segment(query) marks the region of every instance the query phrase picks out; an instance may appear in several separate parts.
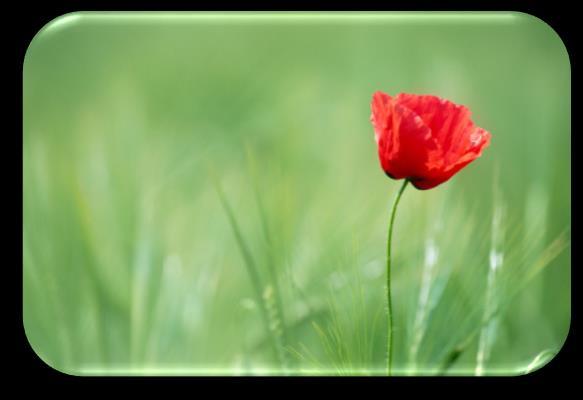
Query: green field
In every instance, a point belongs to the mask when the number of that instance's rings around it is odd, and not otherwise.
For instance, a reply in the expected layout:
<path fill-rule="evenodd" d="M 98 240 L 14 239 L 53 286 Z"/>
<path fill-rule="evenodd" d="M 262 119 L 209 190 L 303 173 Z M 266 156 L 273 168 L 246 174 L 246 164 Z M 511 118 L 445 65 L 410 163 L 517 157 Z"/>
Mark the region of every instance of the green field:
<path fill-rule="evenodd" d="M 45 363 L 68 374 L 245 374 L 369 375 L 385 373 L 386 338 L 385 271 L 386 232 L 391 202 L 401 183 L 387 178 L 379 166 L 370 118 L 370 100 L 374 91 L 436 94 L 471 108 L 475 122 L 492 133 L 492 143 L 478 159 L 445 184 L 424 192 L 408 187 L 399 207 L 393 240 L 394 374 L 521 374 L 540 367 L 560 351 L 570 325 L 571 115 L 571 74 L 567 50 L 556 33 L 542 21 L 526 14 L 356 13 L 211 14 L 207 13 L 74 13 L 52 20 L 31 42 L 24 61 L 23 204 L 23 323 L 30 345 Z"/>

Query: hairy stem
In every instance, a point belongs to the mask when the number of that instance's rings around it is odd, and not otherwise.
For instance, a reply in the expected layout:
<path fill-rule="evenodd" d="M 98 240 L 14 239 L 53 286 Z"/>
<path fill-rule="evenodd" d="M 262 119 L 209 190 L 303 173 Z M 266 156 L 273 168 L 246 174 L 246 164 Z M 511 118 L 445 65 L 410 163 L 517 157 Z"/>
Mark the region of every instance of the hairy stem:
<path fill-rule="evenodd" d="M 403 193 L 409 181 L 405 179 L 401 187 L 394 200 L 390 217 L 388 229 L 387 252 L 387 273 L 386 277 L 387 281 L 386 291 L 387 297 L 387 314 L 388 320 L 387 343 L 387 373 L 390 377 L 392 368 L 393 344 L 393 312 L 392 307 L 391 284 L 391 248 L 393 228 L 397 207 Z"/>

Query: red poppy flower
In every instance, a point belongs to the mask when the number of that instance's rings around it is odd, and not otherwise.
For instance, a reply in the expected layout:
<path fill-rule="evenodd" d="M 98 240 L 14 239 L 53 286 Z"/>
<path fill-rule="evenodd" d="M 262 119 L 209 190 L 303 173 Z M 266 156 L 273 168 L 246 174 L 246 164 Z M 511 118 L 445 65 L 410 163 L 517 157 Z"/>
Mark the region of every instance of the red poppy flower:
<path fill-rule="evenodd" d="M 373 123 L 380 161 L 382 168 L 388 176 L 395 179 L 407 178 L 417 188 L 423 190 L 432 188 L 446 181 L 468 164 L 481 155 L 483 149 L 489 145 L 491 134 L 483 129 L 478 127 L 472 122 L 470 109 L 436 96 L 427 95 L 399 94 L 393 97 L 378 90 L 373 96 L 371 121 Z"/>

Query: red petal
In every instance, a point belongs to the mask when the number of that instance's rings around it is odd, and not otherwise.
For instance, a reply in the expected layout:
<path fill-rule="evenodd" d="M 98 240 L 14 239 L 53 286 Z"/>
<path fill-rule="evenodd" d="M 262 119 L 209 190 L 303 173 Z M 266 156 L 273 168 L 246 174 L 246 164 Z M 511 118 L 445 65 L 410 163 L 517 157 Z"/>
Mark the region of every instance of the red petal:
<path fill-rule="evenodd" d="M 469 148 L 454 164 L 449 166 L 444 170 L 432 175 L 429 175 L 423 179 L 412 182 L 417 188 L 423 190 L 430 189 L 438 185 L 447 181 L 463 168 L 477 158 L 481 156 L 483 150 L 490 145 L 491 134 L 481 128 L 474 127 L 474 131 L 468 136 L 473 139 Z"/>
<path fill-rule="evenodd" d="M 373 113 L 372 118 L 375 129 L 381 166 L 386 173 L 395 179 L 426 176 L 432 170 L 442 168 L 443 162 L 440 156 L 441 152 L 438 145 L 431 135 L 431 131 L 418 115 L 409 109 L 398 104 L 387 95 L 377 91 L 373 97 L 372 106 Z"/>
<path fill-rule="evenodd" d="M 389 104 L 391 100 L 390 96 L 380 91 L 374 92 L 373 99 L 371 105 L 371 122 L 373 123 L 375 134 L 375 139 L 378 143 L 380 137 L 383 131 L 387 129 L 387 124 L 389 120 L 390 116 L 390 109 Z"/>
<path fill-rule="evenodd" d="M 396 101 L 410 109 L 420 116 L 423 121 L 428 125 L 432 132 L 432 135 L 442 148 L 445 166 L 455 163 L 460 154 L 463 153 L 465 143 L 463 139 L 468 129 L 473 130 L 474 126 L 471 120 L 471 113 L 469 109 L 464 106 L 456 104 L 448 100 L 436 96 L 428 95 L 420 95 L 400 94 L 396 97 Z"/>

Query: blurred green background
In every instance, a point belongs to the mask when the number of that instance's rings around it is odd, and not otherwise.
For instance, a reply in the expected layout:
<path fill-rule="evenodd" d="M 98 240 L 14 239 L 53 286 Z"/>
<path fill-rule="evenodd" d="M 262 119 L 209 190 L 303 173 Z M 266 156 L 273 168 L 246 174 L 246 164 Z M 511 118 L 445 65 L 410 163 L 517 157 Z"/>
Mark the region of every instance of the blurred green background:
<path fill-rule="evenodd" d="M 557 34 L 540 19 L 521 13 L 328 13 L 240 14 L 183 13 L 73 13 L 52 21 L 32 40 L 24 61 L 23 212 L 23 325 L 32 348 L 49 365 L 69 374 L 383 374 L 385 370 L 385 247 L 389 207 L 400 183 L 386 178 L 379 166 L 369 115 L 373 91 L 437 94 L 472 108 L 474 122 L 492 132 L 492 143 L 482 156 L 447 183 L 428 191 L 406 189 L 398 212 L 394 236 L 393 286 L 395 317 L 394 372 L 400 374 L 520 374 L 538 368 L 558 353 L 570 329 L 570 67 L 567 51 Z"/>

